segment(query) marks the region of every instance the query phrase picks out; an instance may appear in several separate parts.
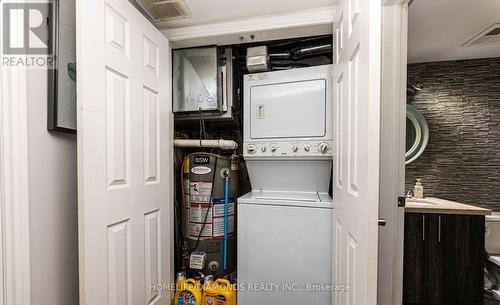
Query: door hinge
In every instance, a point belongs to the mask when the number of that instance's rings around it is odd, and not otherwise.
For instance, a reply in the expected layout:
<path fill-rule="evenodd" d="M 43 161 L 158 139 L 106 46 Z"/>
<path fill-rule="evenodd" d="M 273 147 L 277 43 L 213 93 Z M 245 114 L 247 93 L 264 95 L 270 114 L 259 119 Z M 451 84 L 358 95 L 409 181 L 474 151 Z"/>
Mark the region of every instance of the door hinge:
<path fill-rule="evenodd" d="M 406 197 L 402 196 L 399 196 L 398 199 L 398 207 L 405 207 L 406 205 Z"/>

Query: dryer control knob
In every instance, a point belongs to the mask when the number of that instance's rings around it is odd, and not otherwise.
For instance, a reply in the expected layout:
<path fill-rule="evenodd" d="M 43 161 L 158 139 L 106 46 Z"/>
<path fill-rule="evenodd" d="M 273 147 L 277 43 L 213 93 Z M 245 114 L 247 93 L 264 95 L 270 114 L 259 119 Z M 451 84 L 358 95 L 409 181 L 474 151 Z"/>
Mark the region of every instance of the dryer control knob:
<path fill-rule="evenodd" d="M 318 147 L 318 151 L 323 154 L 327 153 L 329 148 L 329 145 L 327 143 L 323 142 L 321 143 L 320 143 Z"/>
<path fill-rule="evenodd" d="M 261 149 L 261 150 L 264 154 L 267 150 L 266 146 L 262 146 Z"/>
<path fill-rule="evenodd" d="M 255 153 L 256 151 L 256 146 L 254 144 L 251 144 L 247 145 L 247 152 L 250 153 Z"/>
<path fill-rule="evenodd" d="M 310 151 L 310 146 L 309 145 L 305 145 L 304 148 L 305 151 L 308 152 Z"/>
<path fill-rule="evenodd" d="M 274 154 L 277 150 L 277 146 L 274 145 L 271 147 L 271 150 Z"/>
<path fill-rule="evenodd" d="M 297 152 L 299 147 L 297 145 L 293 145 L 292 148 L 292 150 L 295 154 Z"/>

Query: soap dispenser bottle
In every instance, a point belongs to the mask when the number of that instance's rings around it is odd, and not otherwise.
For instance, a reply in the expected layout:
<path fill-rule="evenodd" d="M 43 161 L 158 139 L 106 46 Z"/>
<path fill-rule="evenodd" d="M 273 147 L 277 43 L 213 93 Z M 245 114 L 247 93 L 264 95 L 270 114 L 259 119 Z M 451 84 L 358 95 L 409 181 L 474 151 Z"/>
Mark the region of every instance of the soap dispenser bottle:
<path fill-rule="evenodd" d="M 414 187 L 414 198 L 416 198 L 420 199 L 424 198 L 424 191 L 423 186 L 421 182 L 421 179 L 416 179 L 416 183 Z"/>

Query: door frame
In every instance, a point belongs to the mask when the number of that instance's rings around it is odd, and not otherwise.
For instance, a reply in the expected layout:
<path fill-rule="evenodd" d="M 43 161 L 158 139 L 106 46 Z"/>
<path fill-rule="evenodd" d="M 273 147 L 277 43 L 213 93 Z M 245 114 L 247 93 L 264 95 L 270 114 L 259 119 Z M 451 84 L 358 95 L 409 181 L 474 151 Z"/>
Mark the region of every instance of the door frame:
<path fill-rule="evenodd" d="M 30 253 L 29 198 L 28 155 L 28 138 L 27 85 L 26 81 L 27 71 L 23 69 L 17 68 L 15 69 L 2 69 L 0 77 L 1 85 L 0 114 L 0 213 L 1 220 L 0 233 L 0 269 L 2 273 L 0 295 L 5 305 L 31 305 L 30 280 Z"/>
<path fill-rule="evenodd" d="M 28 70 L 24 68 L 6 68 L 0 70 L 0 305 L 31 305 L 30 252 L 30 239 L 29 216 L 28 138 L 27 77 Z M 3 7 L 0 3 L 0 32 L 3 32 Z M 10 28 L 18 33 L 24 31 L 22 27 Z M 22 1 L 9 1 L 14 2 L 22 3 Z"/>
<path fill-rule="evenodd" d="M 386 226 L 379 229 L 379 253 L 384 250 L 384 255 L 379 255 L 379 267 L 378 276 L 385 281 L 378 281 L 378 304 L 398 305 L 402 304 L 403 284 L 404 228 L 404 208 L 397 207 L 397 198 L 404 195 L 405 189 L 405 142 L 406 108 L 407 56 L 408 21 L 408 6 L 409 0 L 385 0 L 383 10 L 382 43 L 381 120 L 381 155 L 380 206 L 380 218 L 386 219 Z M 387 256 L 392 259 L 384 261 Z M 383 267 L 389 268 L 384 270 Z"/>

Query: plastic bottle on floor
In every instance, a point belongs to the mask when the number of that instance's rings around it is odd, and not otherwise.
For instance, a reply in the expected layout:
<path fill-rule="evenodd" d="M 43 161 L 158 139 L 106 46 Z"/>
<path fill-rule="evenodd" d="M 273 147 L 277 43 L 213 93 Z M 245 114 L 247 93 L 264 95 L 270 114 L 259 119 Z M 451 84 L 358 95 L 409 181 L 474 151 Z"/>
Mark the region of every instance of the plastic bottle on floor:
<path fill-rule="evenodd" d="M 184 275 L 179 275 L 176 284 L 176 292 L 174 302 L 175 305 L 201 305 L 202 297 L 202 293 L 200 283 L 199 281 L 192 279 L 186 279 Z"/>
<path fill-rule="evenodd" d="M 214 282 L 212 278 L 207 277 L 207 278 L 203 287 L 203 294 L 202 305 L 236 305 L 236 292 L 233 285 L 229 281 L 225 279 L 218 279 Z"/>

